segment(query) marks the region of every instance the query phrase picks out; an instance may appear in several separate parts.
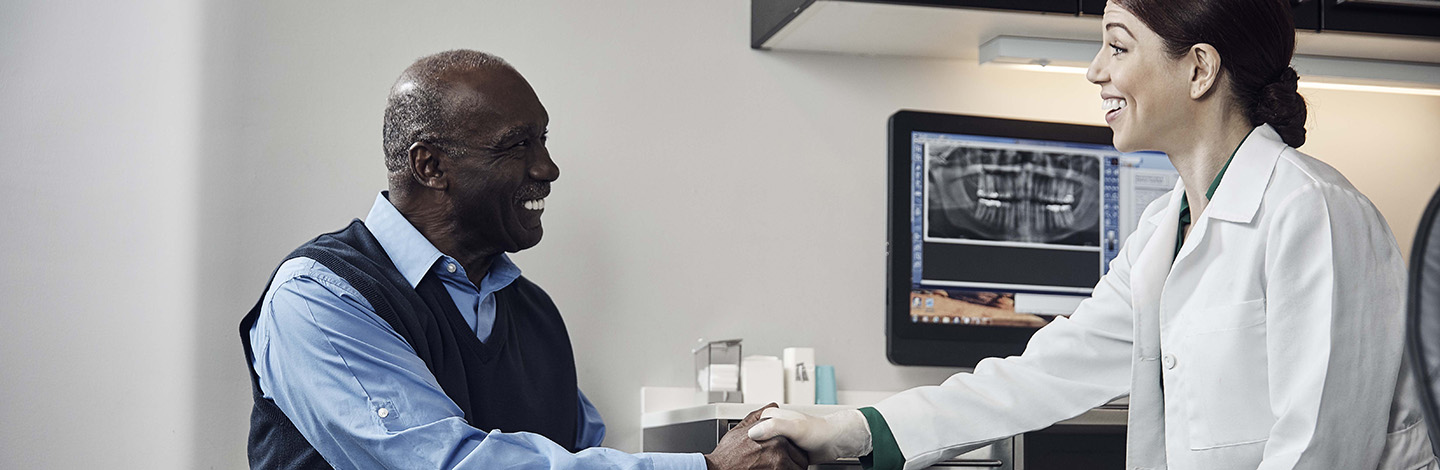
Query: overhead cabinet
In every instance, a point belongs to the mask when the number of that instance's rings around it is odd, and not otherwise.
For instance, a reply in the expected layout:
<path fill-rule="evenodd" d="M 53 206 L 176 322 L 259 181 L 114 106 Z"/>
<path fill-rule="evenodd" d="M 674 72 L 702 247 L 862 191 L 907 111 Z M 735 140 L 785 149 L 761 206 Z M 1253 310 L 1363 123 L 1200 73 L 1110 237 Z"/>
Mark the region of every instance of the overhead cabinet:
<path fill-rule="evenodd" d="M 752 47 L 757 49 L 973 60 L 979 59 L 979 48 L 996 37 L 1006 36 L 1098 42 L 1102 36 L 1098 15 L 1104 12 L 1104 0 L 752 0 Z M 1297 28 L 1297 54 L 1331 57 L 1440 64 L 1440 0 L 1290 0 Z"/>
<path fill-rule="evenodd" d="M 876 3 L 884 3 L 946 7 L 982 8 L 989 9 L 1059 13 L 1073 14 L 1077 12 L 1078 4 L 1076 0 L 908 0 L 904 1 L 882 0 L 872 0 Z"/>
<path fill-rule="evenodd" d="M 1314 31 L 1320 28 L 1320 0 L 1290 0 L 1290 4 L 1292 8 L 1296 29 L 1301 30 L 1307 30 Z M 1106 0 L 1080 0 L 1082 14 L 1098 16 L 1102 14 L 1106 4 Z"/>
<path fill-rule="evenodd" d="M 1029 35 L 1068 39 L 1097 40 L 1093 17 L 1103 14 L 1105 0 L 752 0 L 752 23 L 751 46 L 757 49 L 783 49 L 951 57 L 956 54 L 938 53 L 930 49 L 957 45 L 968 47 L 973 40 L 965 37 L 986 32 Z M 1367 33 L 1355 36 L 1405 37 L 1430 40 L 1440 38 L 1440 0 L 1289 0 L 1298 32 L 1304 34 L 1327 33 Z M 902 48 L 900 43 L 921 34 L 937 43 L 931 47 L 910 45 Z M 1089 20 L 1081 23 L 1067 22 L 1064 18 Z M 1363 45 L 1354 47 L 1370 48 L 1367 40 L 1359 40 Z M 1087 30 L 1082 37 L 1076 24 Z M 943 41 L 959 39 L 959 44 Z"/>
<path fill-rule="evenodd" d="M 1322 0 L 1322 30 L 1395 35 L 1420 36 L 1435 38 L 1440 37 L 1440 0 Z"/>
<path fill-rule="evenodd" d="M 853 3 L 862 3 L 960 9 L 979 9 L 984 10 L 1075 15 L 1079 13 L 1080 0 L 906 0 L 902 1 L 890 0 L 844 0 Z M 837 3 L 833 0 L 752 0 L 752 48 L 767 48 L 766 43 L 801 14 L 816 3 Z"/>

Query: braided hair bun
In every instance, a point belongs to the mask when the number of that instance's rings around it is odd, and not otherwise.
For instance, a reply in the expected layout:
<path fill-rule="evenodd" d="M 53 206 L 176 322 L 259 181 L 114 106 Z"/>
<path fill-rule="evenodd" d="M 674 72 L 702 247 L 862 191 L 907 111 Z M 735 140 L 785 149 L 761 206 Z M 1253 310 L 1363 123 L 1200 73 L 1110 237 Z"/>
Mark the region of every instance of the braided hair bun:
<path fill-rule="evenodd" d="M 1292 147 L 1300 147 L 1305 141 L 1305 132 L 1304 125 L 1307 114 L 1307 107 L 1303 98 L 1297 91 L 1298 75 L 1292 67 L 1285 67 L 1277 79 L 1262 87 L 1257 95 L 1249 117 L 1252 122 L 1270 124 L 1277 132 L 1286 144 Z"/>

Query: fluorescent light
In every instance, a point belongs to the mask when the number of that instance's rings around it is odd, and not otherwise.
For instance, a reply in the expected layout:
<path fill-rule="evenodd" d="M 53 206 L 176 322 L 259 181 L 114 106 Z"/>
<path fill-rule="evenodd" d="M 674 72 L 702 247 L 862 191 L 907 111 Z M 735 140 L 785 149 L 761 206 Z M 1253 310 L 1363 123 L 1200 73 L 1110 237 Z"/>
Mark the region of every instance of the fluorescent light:
<path fill-rule="evenodd" d="M 1092 59 L 1099 50 L 1099 43 L 1090 41 L 1050 39 L 1008 36 L 998 36 L 986 42 L 980 46 L 979 60 L 982 65 L 988 64 L 1015 69 L 1045 72 L 1085 74 Z"/>
<path fill-rule="evenodd" d="M 1057 65 L 1021 64 L 995 64 L 998 66 L 1015 69 L 1041 72 L 1064 73 L 1083 75 L 1087 73 L 1088 67 Z"/>
<path fill-rule="evenodd" d="M 1333 90 L 1402 94 L 1429 96 L 1440 96 L 1440 89 L 1393 86 L 1352 84 L 1317 82 L 1302 80 L 1297 84 L 1301 88 Z"/>
<path fill-rule="evenodd" d="M 1321 56 L 1297 55 L 1292 59 L 1292 65 L 1302 78 L 1300 86 L 1315 89 L 1321 89 L 1440 96 L 1440 65 L 1435 64 Z"/>
<path fill-rule="evenodd" d="M 1434 96 L 1440 96 L 1440 64 L 1375 60 L 1358 58 L 1296 55 L 1291 63 L 1302 79 L 1299 86 L 1304 88 Z M 980 64 L 1034 71 L 1085 74 L 1091 61 L 1101 48 L 1101 42 L 1077 40 L 1038 38 L 1001 35 L 984 42 L 979 49 Z"/>
<path fill-rule="evenodd" d="M 991 63 L 1017 65 L 1061 66 L 1087 68 L 1100 49 L 1100 43 L 1092 41 L 1037 38 L 1010 36 L 998 36 L 982 44 L 979 49 L 979 60 L 981 64 Z"/>

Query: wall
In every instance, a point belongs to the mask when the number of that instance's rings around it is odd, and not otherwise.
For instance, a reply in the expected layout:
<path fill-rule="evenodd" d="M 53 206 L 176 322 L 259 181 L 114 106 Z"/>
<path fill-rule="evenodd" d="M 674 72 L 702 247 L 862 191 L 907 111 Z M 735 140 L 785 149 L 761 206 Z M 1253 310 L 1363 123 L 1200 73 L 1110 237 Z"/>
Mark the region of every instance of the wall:
<path fill-rule="evenodd" d="M 194 354 L 196 287 L 206 271 L 227 269 L 223 266 L 202 267 L 196 243 L 197 146 L 198 141 L 200 9 L 189 2 L 158 0 L 129 2 L 0 2 L 0 142 L 5 150 L 0 180 L 5 199 L 0 218 L 0 349 L 0 469 L 89 468 L 102 461 L 119 463 L 109 468 L 188 468 L 193 461 L 192 424 L 197 368 L 232 366 L 236 361 L 201 365 Z"/>
<path fill-rule="evenodd" d="M 105 89 L 127 91 L 94 123 L 79 110 L 42 124 L 7 110 L 0 137 L 21 136 L 26 155 L 56 144 L 38 133 L 58 131 L 140 142 L 174 128 L 190 143 L 166 143 L 159 154 L 126 147 L 125 162 L 167 171 L 165 180 L 100 157 L 97 147 L 61 142 L 90 156 L 58 170 L 1 175 L 5 187 L 37 194 L 27 205 L 5 207 L 6 219 L 35 221 L 47 207 L 63 212 L 61 225 L 5 225 L 5 315 L 37 330 L 34 339 L 1 342 L 4 398 L 49 406 L 32 411 L 0 410 L 0 422 L 39 421 L 42 433 L 0 431 L 0 467 L 27 468 L 55 436 L 67 436 L 65 421 L 101 415 L 102 405 L 54 413 L 74 400 L 114 403 L 111 389 L 152 391 L 156 381 L 168 385 L 139 409 L 103 422 L 108 433 L 152 428 L 166 437 L 122 436 L 106 452 L 129 445 L 165 449 L 161 468 L 242 468 L 249 391 L 234 325 L 260 294 L 265 278 L 290 248 L 363 214 L 384 183 L 379 138 L 385 93 L 397 74 L 420 55 L 452 48 L 477 48 L 504 56 L 529 79 L 551 114 L 551 150 L 563 173 L 547 203 L 545 241 L 514 257 L 528 276 L 545 286 L 565 313 L 576 346 L 581 385 L 608 419 L 607 446 L 638 451 L 640 386 L 686 386 L 691 373 L 688 352 L 697 338 L 744 337 L 747 352 L 772 354 L 789 345 L 816 346 L 821 362 L 836 365 L 841 389 L 892 390 L 941 381 L 953 370 L 891 366 L 884 358 L 885 120 L 900 108 L 1099 124 L 1098 89 L 1077 76 L 994 69 L 952 61 L 755 51 L 748 49 L 747 1 L 534 2 L 411 2 L 404 8 L 380 1 L 216 2 L 177 19 L 113 15 L 133 30 L 201 28 L 201 37 L 152 42 L 125 36 L 134 55 L 175 57 L 193 78 L 159 79 L 157 70 L 114 67 L 139 79 Z M 1314 121 L 1308 151 L 1337 166 L 1378 203 L 1407 248 L 1422 205 L 1439 181 L 1440 98 L 1309 91 Z M 4 109 L 31 102 L 10 83 L 59 88 L 70 82 L 42 83 L 48 72 L 15 70 L 11 55 L 30 54 L 8 35 L 38 43 L 44 30 L 26 29 L 4 36 Z M 105 308 L 124 287 L 146 286 L 147 302 L 178 292 L 195 306 L 187 317 L 184 302 L 123 312 L 128 319 L 150 314 L 158 333 L 126 325 Z M 60 280 L 66 266 L 87 263 L 123 282 L 89 300 L 75 300 Z M 125 223 L 141 246 L 114 254 L 108 244 L 72 234 L 93 217 Z M 83 169 L 87 197 L 45 188 L 44 176 L 66 177 Z M 71 368 L 112 386 L 62 394 Z M 108 344 L 110 350 L 155 349 L 135 360 L 82 358 Z M 183 272 L 181 289 L 149 287 L 138 279 Z M 85 302 L 71 319 L 37 319 L 62 302 Z M 133 123 L 123 119 L 161 97 L 177 102 Z M 26 55 L 28 67 L 77 67 L 64 58 Z M 93 51 L 83 58 L 115 65 L 127 60 Z M 125 217 L 133 206 L 152 214 L 136 223 Z M 199 96 L 170 97 L 172 84 Z M 144 269 L 127 267 L 143 259 L 161 260 Z M 30 14 L 0 10 L 5 22 Z M 121 426 L 141 416 L 144 428 Z"/>

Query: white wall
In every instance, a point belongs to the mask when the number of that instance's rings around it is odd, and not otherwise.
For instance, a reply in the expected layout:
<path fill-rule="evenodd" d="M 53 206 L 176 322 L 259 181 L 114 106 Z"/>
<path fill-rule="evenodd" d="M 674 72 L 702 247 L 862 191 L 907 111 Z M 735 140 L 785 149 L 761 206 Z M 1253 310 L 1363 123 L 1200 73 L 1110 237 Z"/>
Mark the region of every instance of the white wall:
<path fill-rule="evenodd" d="M 192 438 L 197 367 L 223 367 L 236 363 L 196 364 L 196 287 L 204 272 L 228 267 L 206 266 L 196 244 L 197 144 L 199 133 L 200 10 L 189 2 L 156 0 L 131 2 L 0 2 L 0 162 L 0 187 L 5 195 L 0 215 L 0 320 L 0 468 L 188 468 L 193 460 Z"/>
<path fill-rule="evenodd" d="M 814 346 L 822 363 L 835 364 L 841 389 L 892 390 L 941 381 L 951 370 L 892 366 L 884 359 L 885 119 L 901 108 L 1099 124 L 1098 89 L 1077 76 L 998 70 L 952 61 L 750 51 L 748 1 L 533 1 L 426 2 L 401 8 L 387 1 L 213 2 L 202 10 L 158 18 L 119 14 L 92 30 L 126 33 L 115 39 L 134 56 L 175 58 L 189 79 L 126 64 L 129 56 L 90 51 L 84 57 L 137 79 L 82 91 L 91 100 L 114 94 L 98 121 L 79 109 L 44 122 L 14 111 L 48 103 L 11 84 L 62 89 L 89 76 L 52 81 L 52 70 L 88 69 L 66 57 L 32 55 L 33 44 L 50 40 L 44 26 L 72 24 L 58 16 L 4 35 L 0 140 L 30 151 L 1 178 L 6 189 L 36 196 L 3 209 L 6 220 L 37 221 L 46 210 L 59 211 L 58 224 L 5 224 L 4 315 L 35 331 L 28 340 L 0 342 L 3 399 L 29 401 L 31 410 L 0 410 L 0 422 L 36 421 L 43 432 L 0 430 L 0 468 L 31 468 L 63 444 L 73 420 L 92 419 L 117 402 L 114 389 L 160 393 L 102 424 L 114 447 L 139 446 L 168 458 L 159 465 L 123 451 L 112 460 L 146 468 L 243 468 L 249 392 L 235 326 L 280 258 L 300 242 L 363 215 L 384 183 L 380 149 L 381 114 L 387 89 L 400 70 L 421 55 L 452 48 L 476 48 L 505 56 L 532 82 L 552 117 L 551 149 L 563 173 L 547 204 L 545 241 L 515 258 L 527 275 L 548 289 L 568 318 L 583 387 L 607 417 L 609 446 L 638 451 L 639 387 L 646 385 L 685 386 L 690 382 L 689 350 L 696 338 L 743 337 L 748 353 L 776 353 L 787 345 Z M 1440 181 L 1440 99 L 1307 91 L 1315 120 L 1307 151 L 1335 164 L 1376 200 L 1407 248 L 1422 205 Z M 86 265 L 121 282 L 78 300 L 62 282 L 68 265 Z M 139 245 L 111 253 L 112 244 L 80 231 L 99 218 L 125 228 Z M 128 141 L 115 159 L 79 142 L 46 138 L 60 134 Z M 30 3 L 0 11 L 0 23 L 37 23 Z M 47 182 L 85 175 L 83 197 Z M 201 36 L 147 42 L 154 29 L 189 34 L 198 27 Z M 142 295 L 147 307 L 116 308 L 111 296 Z M 178 290 L 151 285 L 160 276 L 190 278 Z M 142 150 L 175 131 L 185 144 L 165 140 L 160 153 Z M 66 305 L 73 318 L 49 319 L 55 304 Z M 144 349 L 132 359 L 88 355 Z M 114 318 L 147 316 L 146 330 Z M 106 385 L 64 393 L 72 382 Z M 65 463 L 107 456 L 99 450 Z M 141 417 L 145 427 L 121 425 Z"/>

